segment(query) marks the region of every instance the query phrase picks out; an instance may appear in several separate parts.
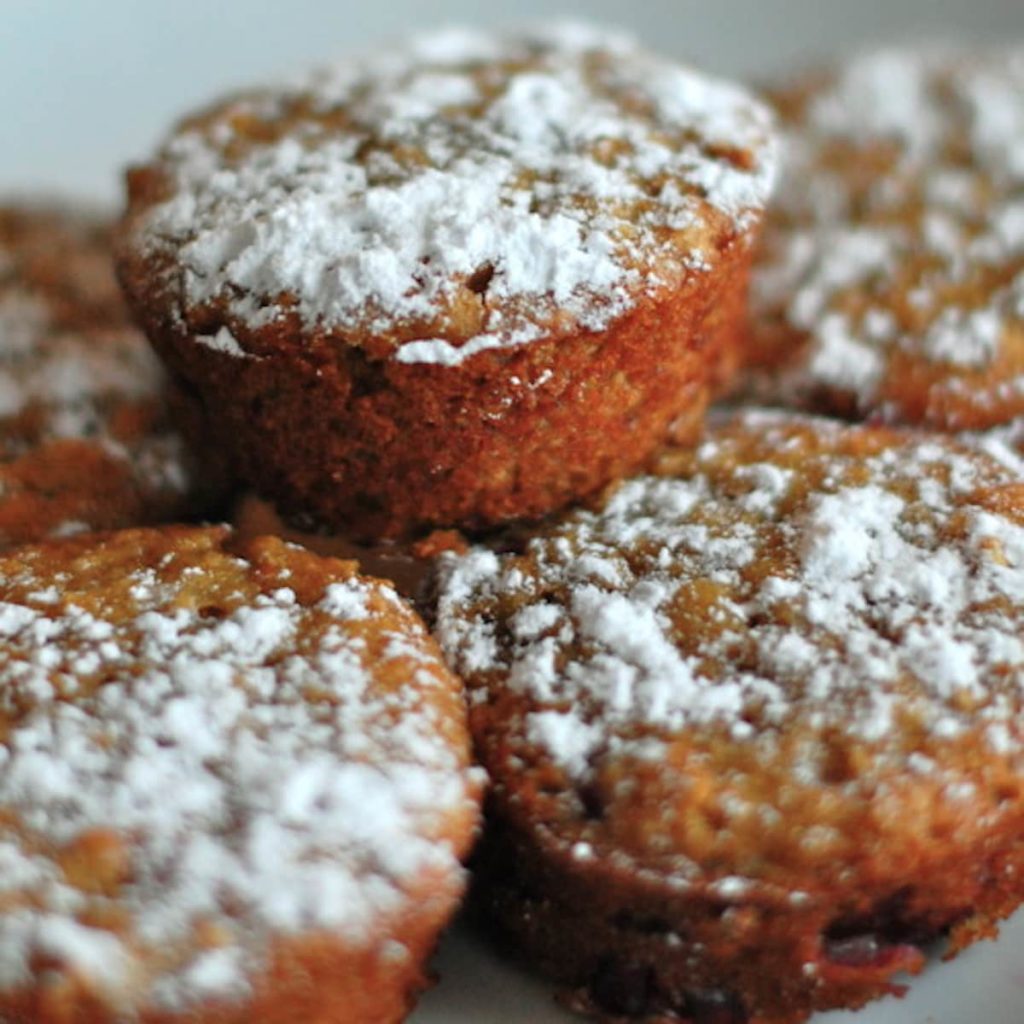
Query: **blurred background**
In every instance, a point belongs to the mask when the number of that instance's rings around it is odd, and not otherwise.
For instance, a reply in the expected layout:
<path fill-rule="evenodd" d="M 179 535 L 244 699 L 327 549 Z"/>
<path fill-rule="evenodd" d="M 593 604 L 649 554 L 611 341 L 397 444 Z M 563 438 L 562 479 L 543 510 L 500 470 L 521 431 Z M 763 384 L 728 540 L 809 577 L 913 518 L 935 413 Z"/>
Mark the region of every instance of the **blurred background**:
<path fill-rule="evenodd" d="M 625 25 L 656 48 L 715 70 L 755 78 L 786 71 L 828 55 L 879 40 L 937 38 L 965 34 L 978 39 L 1024 38 L 1024 0 L 573 0 L 518 0 L 508 5 L 483 4 L 472 0 L 57 0 L 0 0 L 0 193 L 52 191 L 75 192 L 113 203 L 119 193 L 119 172 L 125 163 L 146 153 L 178 114 L 226 89 L 279 76 L 310 62 L 322 62 L 416 28 L 460 21 L 511 21 L 560 13 Z"/>

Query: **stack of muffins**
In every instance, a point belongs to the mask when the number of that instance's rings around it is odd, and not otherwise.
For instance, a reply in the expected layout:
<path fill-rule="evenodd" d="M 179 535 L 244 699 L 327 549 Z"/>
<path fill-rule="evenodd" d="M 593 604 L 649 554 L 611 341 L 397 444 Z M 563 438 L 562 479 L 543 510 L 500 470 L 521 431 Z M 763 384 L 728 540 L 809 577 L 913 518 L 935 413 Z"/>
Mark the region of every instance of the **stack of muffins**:
<path fill-rule="evenodd" d="M 606 1021 L 788 1024 L 901 989 L 894 977 L 924 966 L 923 945 L 945 937 L 949 954 L 986 935 L 1024 899 L 1024 640 L 1024 488 L 1015 422 L 1024 400 L 1024 53 L 880 52 L 758 100 L 743 89 L 667 62 L 606 31 L 563 24 L 514 34 L 446 30 L 277 89 L 240 94 L 181 121 L 149 163 L 128 172 L 129 205 L 112 244 L 135 331 L 111 281 L 105 228 L 66 211 L 8 210 L 0 219 L 0 401 L 4 401 L 0 576 L 0 794 L 5 903 L 0 910 L 0 1018 L 48 1022 L 397 1022 L 426 984 L 429 953 L 460 901 L 475 839 L 473 903 L 517 953 L 558 983 L 567 1005 Z M 185 525 L 223 512 L 232 501 L 237 527 Z M 774 405 L 705 414 L 709 401 Z"/>

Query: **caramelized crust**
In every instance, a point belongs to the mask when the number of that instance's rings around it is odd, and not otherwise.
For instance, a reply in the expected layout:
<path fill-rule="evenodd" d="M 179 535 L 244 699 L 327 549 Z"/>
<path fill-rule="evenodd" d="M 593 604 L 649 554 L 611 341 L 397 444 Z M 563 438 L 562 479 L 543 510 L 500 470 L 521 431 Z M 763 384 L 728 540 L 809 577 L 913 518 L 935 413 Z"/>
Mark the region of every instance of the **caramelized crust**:
<path fill-rule="evenodd" d="M 143 324 L 192 405 L 182 422 L 197 447 L 222 448 L 231 458 L 233 473 L 275 502 L 284 515 L 302 517 L 330 532 L 347 532 L 356 539 L 407 538 L 436 527 L 481 528 L 520 518 L 537 518 L 620 477 L 643 460 L 674 425 L 699 423 L 708 398 L 708 367 L 727 364 L 735 333 L 701 326 L 717 305 L 725 278 L 744 274 L 749 252 L 743 245 L 720 257 L 721 280 L 701 278 L 662 303 L 637 309 L 605 332 L 537 342 L 508 351 L 485 351 L 454 367 L 370 362 L 358 348 L 340 351 L 327 341 L 294 339 L 273 327 L 261 331 L 262 356 L 242 359 L 193 343 L 173 327 L 142 314 Z"/>
<path fill-rule="evenodd" d="M 232 516 L 233 524 L 240 537 L 275 536 L 304 547 L 322 556 L 357 561 L 363 573 L 390 581 L 398 592 L 415 603 L 419 602 L 429 578 L 433 558 L 443 550 L 465 550 L 466 541 L 456 531 L 438 531 L 415 542 L 405 544 L 385 541 L 370 545 L 360 544 L 342 535 L 311 532 L 285 522 L 270 503 L 248 492 L 237 501 Z"/>

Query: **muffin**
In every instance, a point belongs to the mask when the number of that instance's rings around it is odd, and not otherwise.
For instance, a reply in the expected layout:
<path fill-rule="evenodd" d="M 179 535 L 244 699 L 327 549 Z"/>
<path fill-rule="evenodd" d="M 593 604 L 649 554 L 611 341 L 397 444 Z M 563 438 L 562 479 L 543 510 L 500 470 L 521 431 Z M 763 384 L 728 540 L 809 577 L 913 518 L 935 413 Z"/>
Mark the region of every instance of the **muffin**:
<path fill-rule="evenodd" d="M 739 88 L 667 62 L 608 32 L 566 25 L 509 34 L 449 30 L 308 76 L 292 85 L 238 95 L 180 122 L 152 161 L 129 172 L 129 204 L 117 247 L 120 273 L 135 315 L 192 402 L 191 428 L 202 446 L 225 446 L 239 475 L 283 513 L 366 538 L 409 536 L 436 526 L 476 527 L 544 514 L 636 467 L 678 420 L 685 429 L 736 361 L 749 261 L 776 160 L 767 108 Z"/>
<path fill-rule="evenodd" d="M 0 546 L 64 535 L 84 530 L 132 526 L 200 515 L 212 507 L 219 491 L 218 483 L 201 480 L 168 416 L 164 374 L 145 339 L 130 323 L 113 274 L 108 226 L 92 215 L 54 206 L 0 206 Z"/>
<path fill-rule="evenodd" d="M 950 956 L 994 928 L 1022 899 L 1024 610 L 1024 489 L 998 462 L 943 435 L 927 436 L 792 416 L 749 413 L 712 431 L 697 450 L 663 453 L 659 473 L 627 480 L 593 508 L 576 510 L 530 540 L 519 554 L 444 555 L 435 630 L 470 692 L 471 727 L 479 756 L 492 777 L 488 827 L 479 860 L 479 903 L 529 961 L 560 984 L 570 1005 L 609 1020 L 795 1023 L 817 1010 L 859 1005 L 900 988 L 896 975 L 922 969 L 925 944 L 946 936 Z"/>
<path fill-rule="evenodd" d="M 769 219 L 753 287 L 753 347 L 762 393 L 807 408 L 945 430 L 982 429 L 1005 423 L 1024 412 L 1024 216 L 1020 193 L 1024 175 L 1024 48 L 971 52 L 935 49 L 887 49 L 862 55 L 828 74 L 781 91 L 777 98 L 789 155 L 778 205 Z"/>
<path fill-rule="evenodd" d="M 0 906 L 0 1016 L 4 1021 L 167 1024 L 290 1024 L 295 1021 L 366 1024 L 401 1021 L 426 980 L 424 963 L 464 889 L 463 857 L 476 828 L 480 779 L 471 766 L 462 693 L 418 617 L 384 583 L 355 575 L 351 564 L 316 556 L 271 538 L 238 544 L 226 528 L 164 527 L 45 542 L 0 556 L 0 785 L 3 900 Z"/>

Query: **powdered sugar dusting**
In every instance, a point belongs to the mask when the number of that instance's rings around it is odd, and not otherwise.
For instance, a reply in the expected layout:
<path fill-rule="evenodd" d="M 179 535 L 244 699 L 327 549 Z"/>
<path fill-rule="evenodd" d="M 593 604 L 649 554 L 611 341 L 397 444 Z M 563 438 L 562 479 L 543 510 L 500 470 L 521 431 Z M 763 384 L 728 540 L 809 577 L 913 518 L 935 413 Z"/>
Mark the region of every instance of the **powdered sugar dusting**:
<path fill-rule="evenodd" d="M 131 569 L 121 584 L 135 605 L 130 614 L 109 615 L 89 594 L 89 582 L 57 570 L 38 573 L 39 559 L 28 551 L 24 572 L 8 561 L 0 601 L 0 634 L 6 653 L 0 672 L 0 709 L 12 726 L 0 749 L 0 800 L 7 815 L 0 846 L 5 904 L 0 919 L 0 988 L 25 985 L 41 953 L 85 977 L 104 1000 L 128 1014 L 143 1007 L 183 1010 L 207 999 L 242 999 L 265 964 L 271 939 L 324 929 L 357 943 L 374 941 L 383 922 L 407 905 L 404 888 L 426 870 L 453 881 L 461 876 L 456 853 L 435 836 L 445 816 L 469 804 L 472 788 L 464 756 L 439 730 L 430 695 L 454 686 L 428 645 L 425 631 L 411 613 L 399 612 L 393 637 L 373 622 L 383 606 L 395 612 L 398 600 L 380 585 L 353 578 L 333 583 L 318 601 L 299 601 L 284 569 L 250 600 L 239 589 L 219 608 L 191 609 L 190 581 L 212 557 L 173 568 L 173 555 Z M 95 837 L 114 837 L 118 856 L 88 857 Z M 374 681 L 398 663 L 407 683 L 393 690 Z M 222 577 L 249 572 L 245 562 L 224 555 Z M 77 857 L 86 858 L 90 882 L 78 882 Z M 102 924 L 114 908 L 128 929 Z"/>
<path fill-rule="evenodd" d="M 1020 480 L 1024 483 L 1024 418 L 1019 418 L 1009 423 L 986 431 L 962 432 L 958 437 L 964 444 L 978 448 L 1005 467 Z"/>
<path fill-rule="evenodd" d="M 23 211 L 0 208 L 0 455 L 21 487 L 16 459 L 32 458 L 52 444 L 70 440 L 93 445 L 128 474 L 141 492 L 163 506 L 180 505 L 192 486 L 181 443 L 162 415 L 164 379 L 156 358 L 143 336 L 130 325 L 116 286 L 105 230 L 101 224 L 66 211 L 29 208 Z M 46 535 L 60 536 L 74 529 L 79 520 L 53 522 Z M 60 488 L 48 477 L 41 490 L 51 493 Z M 102 504 L 107 496 L 98 482 L 95 500 Z M 99 510 L 84 506 L 76 511 L 87 517 Z M 81 485 L 68 481 L 67 490 Z"/>
<path fill-rule="evenodd" d="M 1024 392 L 1024 369 L 1014 357 L 1015 338 L 1024 324 L 1019 296 L 1024 293 L 1024 223 L 1019 191 L 1024 180 L 1024 49 L 977 52 L 935 49 L 873 51 L 851 61 L 824 87 L 782 98 L 788 154 L 778 212 L 770 221 L 763 264 L 754 279 L 755 305 L 766 322 L 778 318 L 808 342 L 780 386 L 787 396 L 799 398 L 823 389 L 851 397 L 861 410 L 878 410 L 894 418 L 923 418 L 945 428 L 999 424 Z M 927 388 L 925 412 L 903 407 L 897 381 L 918 366 L 916 390 Z M 790 354 L 774 352 L 773 362 Z"/>
<path fill-rule="evenodd" d="M 277 93 L 238 99 L 211 117 L 191 122 L 164 146 L 158 166 L 169 176 L 173 195 L 147 212 L 139 225 L 144 245 L 171 250 L 184 271 L 184 305 L 222 302 L 233 321 L 256 326 L 294 309 L 307 327 L 324 326 L 353 338 L 398 338 L 398 360 L 451 365 L 490 347 L 520 344 L 567 329 L 602 329 L 644 295 L 672 285 L 707 266 L 708 230 L 725 237 L 752 225 L 767 199 L 775 168 L 767 110 L 741 89 L 645 54 L 623 37 L 584 26 L 561 25 L 511 35 L 449 29 L 366 59 L 322 71 Z"/>
<path fill-rule="evenodd" d="M 214 335 L 198 335 L 195 340 L 199 344 L 215 352 L 235 358 L 250 358 L 227 328 L 221 327 Z"/>
<path fill-rule="evenodd" d="M 95 434 L 99 410 L 97 406 L 114 394 L 127 402 L 158 394 L 162 380 L 156 360 L 142 338 L 126 326 L 122 329 L 90 329 L 85 335 L 53 329 L 43 301 L 15 293 L 0 297 L 0 417 L 14 418 L 37 406 L 49 410 L 53 436 L 84 437 Z"/>
<path fill-rule="evenodd" d="M 808 734 L 790 770 L 803 781 L 818 779 L 831 731 L 872 746 L 875 767 L 903 770 L 905 724 L 912 719 L 939 760 L 943 744 L 970 733 L 995 752 L 1022 751 L 1020 716 L 1024 673 L 1024 526 L 999 510 L 998 494 L 1016 478 L 985 457 L 940 439 L 862 432 L 833 423 L 754 413 L 713 433 L 693 457 L 683 478 L 642 477 L 625 482 L 598 511 L 579 510 L 529 542 L 524 556 L 498 556 L 481 550 L 445 557 L 437 626 L 442 645 L 470 685 L 506 687 L 529 698 L 523 735 L 579 783 L 597 774 L 605 760 L 686 730 L 706 729 L 775 752 L 786 735 Z"/>

